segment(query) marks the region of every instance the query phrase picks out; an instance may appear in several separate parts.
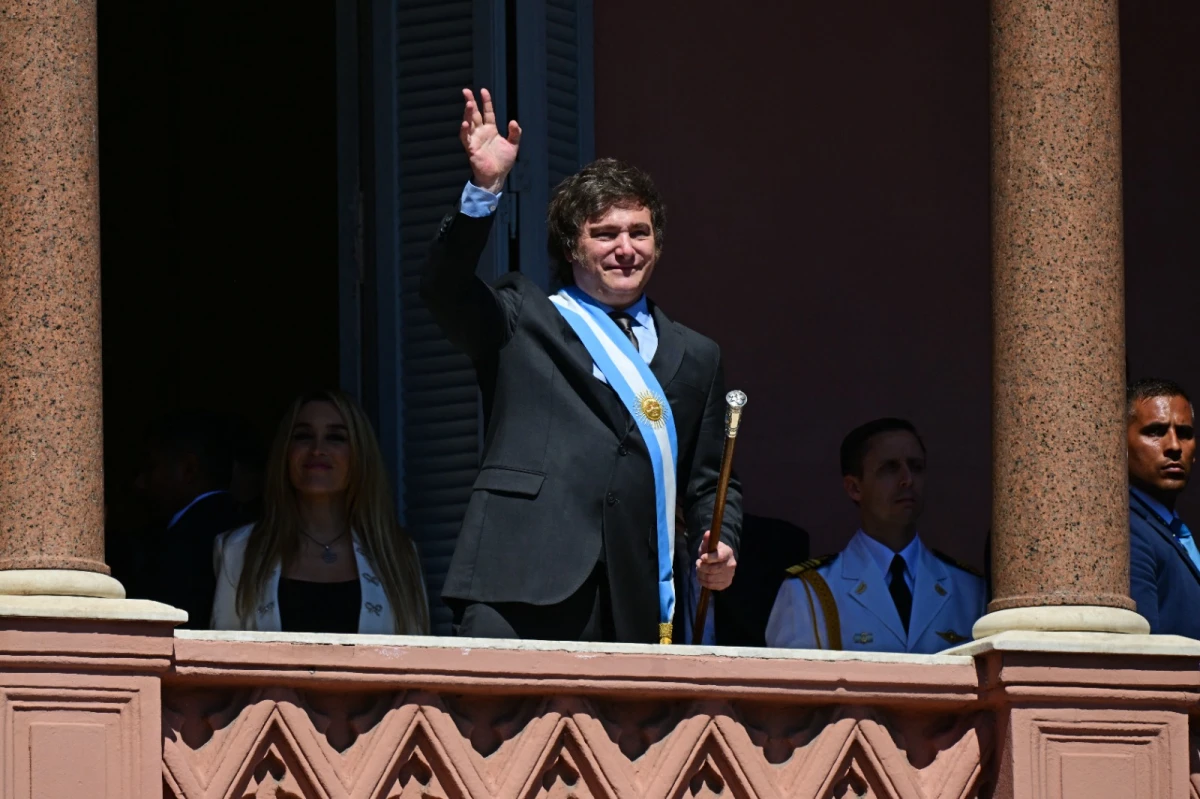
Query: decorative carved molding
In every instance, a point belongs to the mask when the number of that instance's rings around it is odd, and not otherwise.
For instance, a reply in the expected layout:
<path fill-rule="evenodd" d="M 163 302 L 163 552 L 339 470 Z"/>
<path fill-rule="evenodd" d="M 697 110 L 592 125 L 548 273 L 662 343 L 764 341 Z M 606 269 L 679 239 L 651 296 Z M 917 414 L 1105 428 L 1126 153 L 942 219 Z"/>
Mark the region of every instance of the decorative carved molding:
<path fill-rule="evenodd" d="M 1189 799 L 1200 799 L 1200 717 L 1189 716 L 1189 744 L 1188 748 L 1189 762 Z"/>
<path fill-rule="evenodd" d="M 7 797 L 70 796 L 81 785 L 89 785 L 89 795 L 109 799 L 149 798 L 149 791 L 144 787 L 141 766 L 145 761 L 142 746 L 143 714 L 142 697 L 135 688 L 101 687 L 76 688 L 61 686 L 0 687 L 0 795 Z"/>
<path fill-rule="evenodd" d="M 274 687 L 255 690 L 195 690 L 173 685 L 164 691 L 164 796 L 185 799 L 308 797 L 359 799 L 475 799 L 494 797 L 533 799 L 677 799 L 706 797 L 836 799 L 846 796 L 880 799 L 971 799 L 978 796 L 981 769 L 992 751 L 990 714 L 982 712 L 955 716 L 917 712 L 890 714 L 859 706 L 773 707 L 764 702 L 600 700 L 574 696 L 496 697 L 408 692 L 337 693 Z"/>
<path fill-rule="evenodd" d="M 1188 774 L 1173 761 L 1172 748 L 1183 744 L 1187 737 L 1187 719 L 1180 714 L 1148 711 L 1092 711 L 1075 708 L 1045 708 L 1041 709 L 1014 709 L 1010 714 L 1013 754 L 1011 765 L 1014 783 L 1033 799 L 1068 799 L 1075 796 L 1117 796 L 1130 799 L 1156 799 L 1169 796 L 1183 796 L 1188 790 Z"/>

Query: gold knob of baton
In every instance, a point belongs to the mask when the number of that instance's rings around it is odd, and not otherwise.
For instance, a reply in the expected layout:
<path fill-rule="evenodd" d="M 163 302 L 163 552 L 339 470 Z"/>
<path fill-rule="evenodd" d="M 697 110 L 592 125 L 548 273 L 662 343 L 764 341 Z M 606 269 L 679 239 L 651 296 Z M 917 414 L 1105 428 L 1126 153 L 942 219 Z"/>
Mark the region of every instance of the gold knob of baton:
<path fill-rule="evenodd" d="M 748 397 L 743 391 L 734 390 L 728 392 L 725 399 L 727 404 L 725 426 L 726 438 L 736 438 L 744 409 L 748 401 Z"/>

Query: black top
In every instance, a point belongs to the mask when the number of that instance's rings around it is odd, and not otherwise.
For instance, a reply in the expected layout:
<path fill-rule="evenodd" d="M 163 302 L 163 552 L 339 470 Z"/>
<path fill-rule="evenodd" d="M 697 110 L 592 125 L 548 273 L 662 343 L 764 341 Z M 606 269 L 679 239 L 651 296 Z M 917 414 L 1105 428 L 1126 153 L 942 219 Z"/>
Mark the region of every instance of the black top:
<path fill-rule="evenodd" d="M 281 577 L 278 590 L 279 607 L 282 632 L 344 633 L 353 634 L 358 632 L 361 601 L 361 588 L 357 578 L 343 582 L 312 582 Z"/>

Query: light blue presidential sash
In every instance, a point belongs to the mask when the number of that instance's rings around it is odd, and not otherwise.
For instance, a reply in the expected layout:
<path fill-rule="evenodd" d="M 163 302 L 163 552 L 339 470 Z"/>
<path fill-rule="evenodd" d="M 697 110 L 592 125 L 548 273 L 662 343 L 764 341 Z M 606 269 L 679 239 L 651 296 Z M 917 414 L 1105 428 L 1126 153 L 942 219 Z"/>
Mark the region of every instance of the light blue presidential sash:
<path fill-rule="evenodd" d="M 633 417 L 650 454 L 655 482 L 657 524 L 658 580 L 660 615 L 660 639 L 665 637 L 669 643 L 675 600 L 673 565 L 675 534 L 676 480 L 678 449 L 675 425 L 663 389 L 637 350 L 604 309 L 577 287 L 570 285 L 549 298 L 581 340 L 598 368 Z"/>

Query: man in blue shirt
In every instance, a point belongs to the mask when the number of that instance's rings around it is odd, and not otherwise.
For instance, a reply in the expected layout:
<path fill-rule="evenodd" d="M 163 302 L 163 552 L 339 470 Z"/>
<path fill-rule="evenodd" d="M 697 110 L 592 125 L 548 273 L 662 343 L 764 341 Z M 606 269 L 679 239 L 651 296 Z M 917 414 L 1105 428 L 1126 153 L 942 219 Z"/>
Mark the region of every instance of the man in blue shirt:
<path fill-rule="evenodd" d="M 1143 379 L 1129 387 L 1127 394 L 1127 433 L 1130 494 L 1131 592 L 1139 613 L 1149 621 L 1152 634 L 1179 634 L 1200 640 L 1200 555 L 1191 532 L 1175 510 L 1176 500 L 1186 487 L 1195 457 L 1194 414 L 1190 398 L 1179 384 L 1162 379 Z"/>

